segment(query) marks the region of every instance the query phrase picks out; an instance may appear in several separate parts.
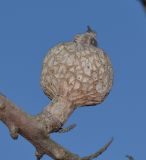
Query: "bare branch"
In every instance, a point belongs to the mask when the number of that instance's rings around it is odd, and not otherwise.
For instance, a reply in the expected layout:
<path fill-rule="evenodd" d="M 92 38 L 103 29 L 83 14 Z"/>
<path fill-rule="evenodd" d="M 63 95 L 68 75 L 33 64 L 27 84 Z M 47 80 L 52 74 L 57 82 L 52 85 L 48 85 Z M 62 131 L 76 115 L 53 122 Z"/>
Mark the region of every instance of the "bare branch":
<path fill-rule="evenodd" d="M 78 160 L 79 158 L 80 157 L 68 151 L 58 144 L 49 138 L 49 137 L 42 123 L 36 120 L 34 117 L 30 116 L 23 112 L 19 109 L 7 99 L 5 98 L 7 97 L 0 96 L 0 120 L 6 124 L 10 131 L 10 133 L 14 139 L 18 134 L 19 134 L 25 138 L 31 143 L 33 144 L 37 151 L 37 153 L 36 155 L 38 159 L 42 157 L 43 154 L 46 154 L 56 160 L 69 160 L 73 159 L 74 160 Z"/>
<path fill-rule="evenodd" d="M 107 150 L 107 149 L 113 141 L 113 137 L 108 143 L 103 146 L 100 150 L 95 153 L 92 154 L 86 157 L 83 157 L 82 160 L 91 160 L 96 158 L 102 154 L 103 152 Z"/>
<path fill-rule="evenodd" d="M 66 128 L 62 128 L 57 131 L 59 133 L 65 133 L 70 131 L 76 127 L 76 124 L 73 124 L 71 125 Z"/>
<path fill-rule="evenodd" d="M 105 151 L 110 144 L 111 144 L 112 140 L 97 152 L 96 153 L 84 158 L 80 158 L 77 154 L 72 153 L 58 144 L 54 141 L 48 136 L 48 133 L 44 125 L 41 121 L 39 121 L 34 117 L 27 114 L 19 109 L 11 102 L 5 97 L 1 95 L 0 96 L 0 120 L 9 128 L 12 138 L 17 139 L 18 135 L 19 134 L 29 141 L 36 149 L 36 154 L 37 160 L 40 160 L 44 154 L 46 154 L 55 160 L 90 160 L 97 157 Z"/>

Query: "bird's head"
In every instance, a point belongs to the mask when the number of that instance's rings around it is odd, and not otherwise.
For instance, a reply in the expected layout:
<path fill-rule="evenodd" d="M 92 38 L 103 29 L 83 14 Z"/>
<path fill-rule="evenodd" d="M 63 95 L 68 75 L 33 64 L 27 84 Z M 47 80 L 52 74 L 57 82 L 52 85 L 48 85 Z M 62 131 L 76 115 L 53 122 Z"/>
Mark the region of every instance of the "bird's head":
<path fill-rule="evenodd" d="M 89 45 L 93 45 L 93 46 L 97 47 L 96 32 L 93 30 L 92 30 L 90 26 L 87 26 L 87 31 L 83 34 L 78 34 L 74 37 L 74 41 L 77 43 Z"/>

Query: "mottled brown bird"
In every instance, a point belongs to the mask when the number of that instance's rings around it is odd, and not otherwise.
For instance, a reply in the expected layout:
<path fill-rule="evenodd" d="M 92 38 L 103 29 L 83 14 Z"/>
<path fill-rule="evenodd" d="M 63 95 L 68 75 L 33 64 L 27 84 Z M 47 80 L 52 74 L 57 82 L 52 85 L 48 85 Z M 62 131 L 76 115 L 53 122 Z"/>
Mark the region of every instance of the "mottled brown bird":
<path fill-rule="evenodd" d="M 73 41 L 59 44 L 54 47 L 55 48 L 50 49 L 44 60 L 42 71 L 41 84 L 42 88 L 44 92 L 50 99 L 57 100 L 58 105 L 58 99 L 63 98 L 68 100 L 75 106 L 80 106 L 93 105 L 101 103 L 107 96 L 112 86 L 113 78 L 113 71 L 112 66 L 110 60 L 107 55 L 102 49 L 98 47 L 96 39 L 96 32 L 94 31 L 89 26 L 86 32 L 82 34 L 75 35 Z"/>

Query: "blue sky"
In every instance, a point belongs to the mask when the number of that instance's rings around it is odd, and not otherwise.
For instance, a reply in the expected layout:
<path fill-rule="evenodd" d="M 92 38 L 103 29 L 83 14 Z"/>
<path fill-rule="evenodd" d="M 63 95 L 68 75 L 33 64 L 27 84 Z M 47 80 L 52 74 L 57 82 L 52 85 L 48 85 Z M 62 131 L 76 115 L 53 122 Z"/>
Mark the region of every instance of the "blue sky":
<path fill-rule="evenodd" d="M 40 78 L 42 62 L 49 48 L 61 42 L 71 41 L 74 35 L 78 33 L 83 33 L 86 29 L 86 25 L 91 25 L 97 32 L 98 41 L 101 48 L 105 50 L 110 57 L 114 68 L 114 84 L 110 94 L 104 103 L 95 107 L 89 107 L 78 109 L 70 118 L 67 124 L 77 123 L 77 127 L 71 132 L 64 134 L 53 134 L 52 136 L 56 141 L 72 151 L 82 156 L 87 155 L 97 150 L 112 137 L 114 137 L 114 141 L 110 148 L 98 159 L 101 160 L 124 160 L 126 154 L 132 154 L 136 160 L 145 160 L 146 132 L 146 128 L 145 124 L 146 118 L 146 44 L 146 15 L 142 7 L 137 0 L 125 0 L 121 1 L 113 0 L 63 0 L 59 1 L 55 0 L 12 0 L 0 0 L 0 90 L 25 111 L 31 114 L 36 114 L 41 111 L 44 106 L 49 102 L 48 98 L 44 95 L 40 86 Z M 35 159 L 33 146 L 21 137 L 16 141 L 11 140 L 8 129 L 0 122 L 0 158 L 6 160 L 13 159 L 18 160 Z M 44 156 L 42 160 L 49 160 L 49 157 Z"/>

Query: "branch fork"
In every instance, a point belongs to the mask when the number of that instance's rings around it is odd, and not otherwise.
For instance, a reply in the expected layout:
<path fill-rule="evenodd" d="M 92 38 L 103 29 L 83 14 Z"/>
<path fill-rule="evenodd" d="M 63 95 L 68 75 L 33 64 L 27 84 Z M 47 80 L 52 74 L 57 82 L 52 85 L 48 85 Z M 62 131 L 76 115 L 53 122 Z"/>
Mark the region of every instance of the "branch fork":
<path fill-rule="evenodd" d="M 55 160 L 91 160 L 97 157 L 105 151 L 109 146 L 112 143 L 113 139 L 111 140 L 97 152 L 88 156 L 82 158 L 77 155 L 73 153 L 72 153 L 51 139 L 48 133 L 48 127 L 46 131 L 46 129 L 44 126 L 43 122 L 39 121 L 38 122 L 37 116 L 31 116 L 22 111 L 15 105 L 5 97 L 1 95 L 0 96 L 0 120 L 9 128 L 10 134 L 13 139 L 17 139 L 19 134 L 20 135 L 22 136 L 26 139 L 36 148 L 36 153 L 35 153 L 37 160 L 39 160 L 46 154 Z M 57 131 L 59 132 L 65 132 L 70 130 L 74 128 L 75 124 L 72 125 L 66 128 L 62 128 Z M 53 131 L 52 125 L 49 129 L 50 133 L 52 133 L 52 129 Z M 48 123 L 53 123 L 51 124 L 55 123 L 53 122 L 49 119 Z M 50 126 L 49 124 L 47 125 Z"/>

